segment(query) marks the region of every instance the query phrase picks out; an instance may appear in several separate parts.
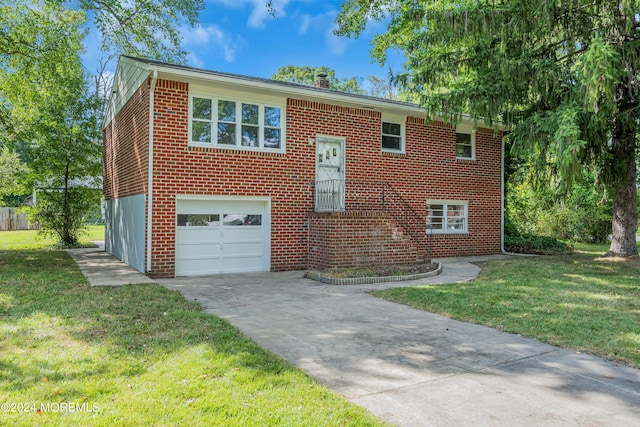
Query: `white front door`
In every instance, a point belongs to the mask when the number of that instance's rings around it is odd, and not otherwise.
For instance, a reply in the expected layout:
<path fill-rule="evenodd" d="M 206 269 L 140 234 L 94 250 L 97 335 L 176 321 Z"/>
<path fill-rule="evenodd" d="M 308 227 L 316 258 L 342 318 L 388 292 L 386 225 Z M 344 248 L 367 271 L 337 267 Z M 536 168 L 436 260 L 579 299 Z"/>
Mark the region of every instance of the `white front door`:
<path fill-rule="evenodd" d="M 339 211 L 344 210 L 344 188 L 345 190 L 344 155 L 345 139 L 338 137 L 316 136 L 316 190 L 315 205 L 317 211 Z"/>

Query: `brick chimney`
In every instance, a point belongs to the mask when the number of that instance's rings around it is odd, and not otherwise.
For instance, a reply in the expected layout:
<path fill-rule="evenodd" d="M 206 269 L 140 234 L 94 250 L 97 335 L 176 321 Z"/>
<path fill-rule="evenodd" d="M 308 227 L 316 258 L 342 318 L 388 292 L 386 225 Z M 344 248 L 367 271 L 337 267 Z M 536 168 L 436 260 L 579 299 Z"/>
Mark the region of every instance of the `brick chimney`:
<path fill-rule="evenodd" d="M 314 83 L 314 86 L 318 88 L 323 88 L 327 89 L 331 86 L 329 86 L 329 82 L 327 78 L 327 74 L 322 73 L 318 73 L 320 74 L 317 74 L 317 78 Z"/>

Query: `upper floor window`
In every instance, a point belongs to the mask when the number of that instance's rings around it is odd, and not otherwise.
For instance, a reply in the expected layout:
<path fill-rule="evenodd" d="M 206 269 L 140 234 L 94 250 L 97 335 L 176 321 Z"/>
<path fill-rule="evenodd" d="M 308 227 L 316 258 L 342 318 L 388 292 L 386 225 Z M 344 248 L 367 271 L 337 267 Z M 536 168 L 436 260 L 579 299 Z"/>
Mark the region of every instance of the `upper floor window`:
<path fill-rule="evenodd" d="M 459 159 L 466 159 L 475 160 L 475 131 L 469 126 L 459 125 L 456 129 L 456 157 Z"/>
<path fill-rule="evenodd" d="M 279 150 L 283 149 L 282 109 L 278 107 L 231 100 L 192 96 L 190 108 L 190 143 L 198 145 L 208 145 L 226 147 L 249 148 Z"/>
<path fill-rule="evenodd" d="M 426 226 L 429 231 L 444 233 L 462 233 L 467 232 L 468 204 L 466 201 L 433 201 L 429 200 L 427 204 Z"/>
<path fill-rule="evenodd" d="M 388 117 L 384 114 L 382 119 L 381 142 L 382 151 L 399 152 L 404 152 L 404 120 L 399 117 Z"/>

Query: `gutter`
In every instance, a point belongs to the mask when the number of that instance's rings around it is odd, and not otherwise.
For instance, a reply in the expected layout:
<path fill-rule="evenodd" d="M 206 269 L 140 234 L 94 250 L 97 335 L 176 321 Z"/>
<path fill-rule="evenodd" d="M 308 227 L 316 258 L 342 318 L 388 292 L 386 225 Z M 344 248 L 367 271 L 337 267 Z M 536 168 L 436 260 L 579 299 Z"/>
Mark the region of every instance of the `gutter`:
<path fill-rule="evenodd" d="M 158 77 L 158 70 L 153 70 L 152 78 L 150 86 L 149 101 L 149 141 L 148 164 L 147 210 L 147 234 L 146 239 L 147 243 L 146 248 L 146 272 L 151 272 L 152 238 L 152 212 L 153 190 L 153 152 L 154 130 L 154 93 Z"/>

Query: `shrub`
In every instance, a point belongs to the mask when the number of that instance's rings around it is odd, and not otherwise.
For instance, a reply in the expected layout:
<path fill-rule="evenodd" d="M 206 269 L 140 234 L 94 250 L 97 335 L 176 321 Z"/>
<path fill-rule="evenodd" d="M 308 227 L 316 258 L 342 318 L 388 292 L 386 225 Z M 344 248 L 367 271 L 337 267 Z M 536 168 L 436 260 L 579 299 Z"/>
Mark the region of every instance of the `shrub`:
<path fill-rule="evenodd" d="M 534 235 L 551 236 L 565 240 L 580 241 L 596 243 L 605 243 L 611 231 L 611 208 L 612 204 L 602 189 L 595 185 L 594 178 L 586 176 L 583 182 L 575 185 L 569 193 L 565 195 L 556 193 L 549 188 L 534 188 L 531 181 L 523 180 L 517 183 L 511 183 L 508 187 L 507 198 L 505 232 L 513 236 L 530 234 Z"/>
<path fill-rule="evenodd" d="M 527 254 L 550 255 L 554 255 L 570 253 L 572 249 L 569 245 L 557 239 L 552 237 L 529 234 L 517 234 L 513 235 L 505 235 L 505 240 L 504 244 L 506 252 Z"/>

